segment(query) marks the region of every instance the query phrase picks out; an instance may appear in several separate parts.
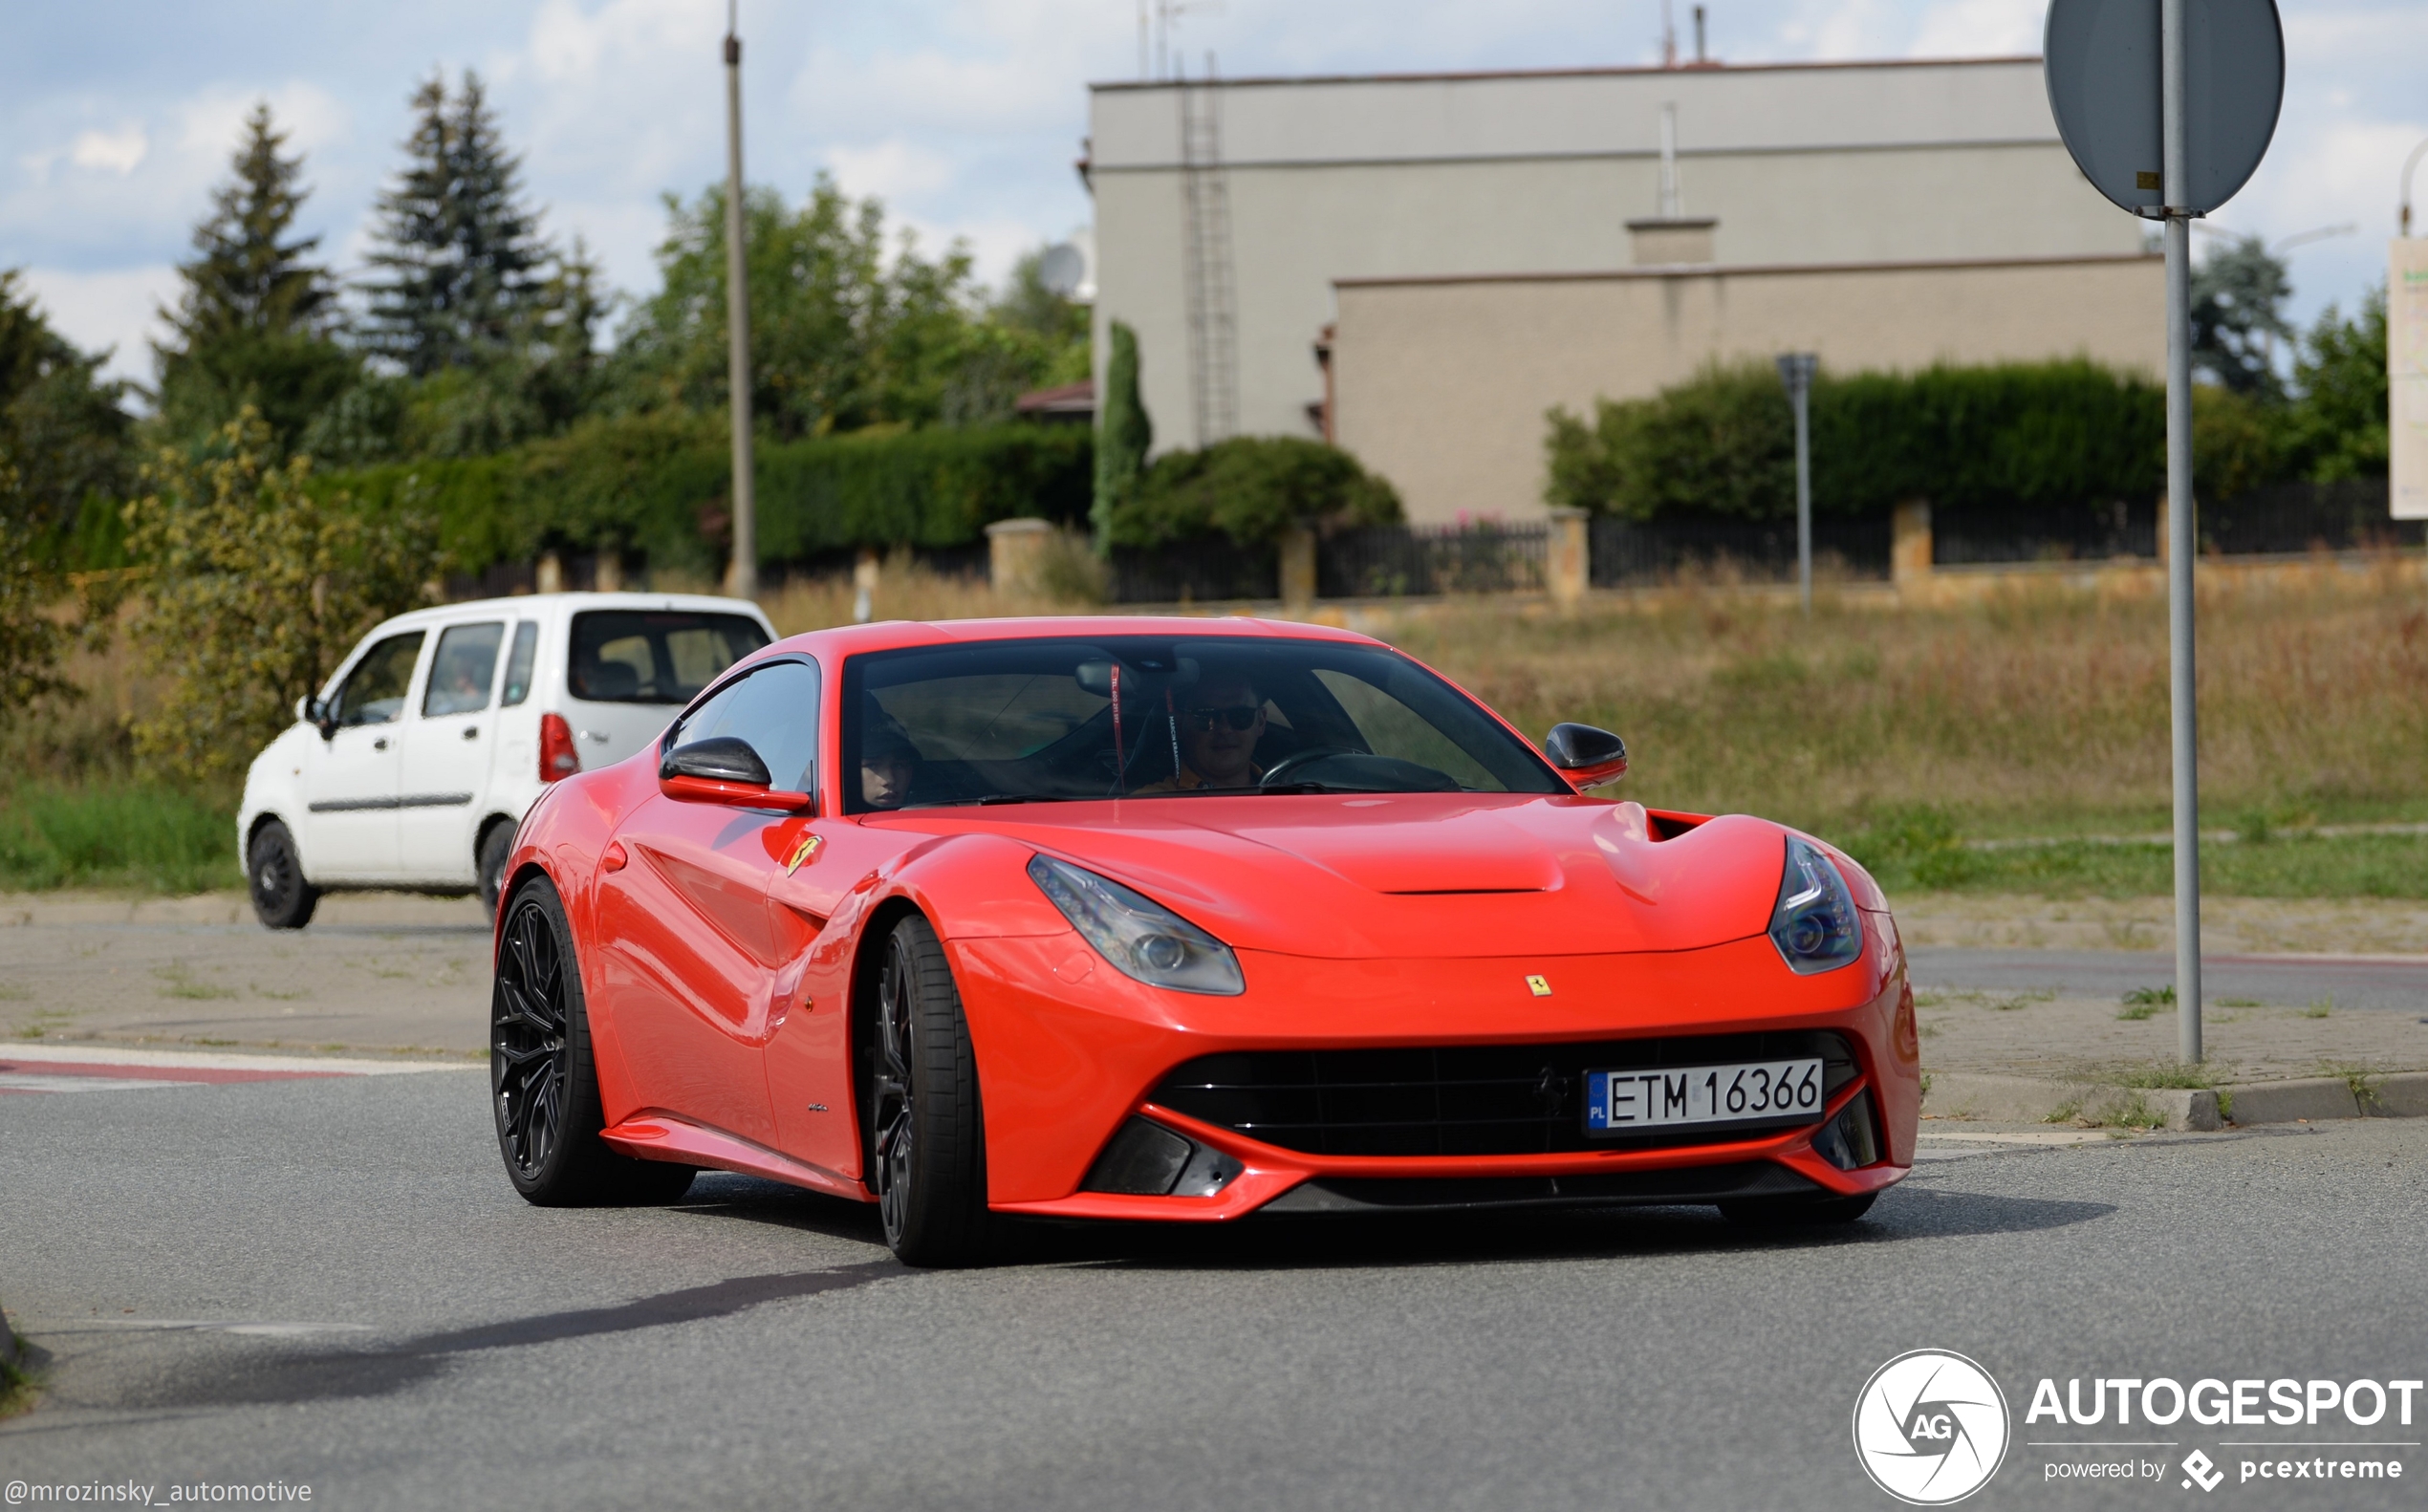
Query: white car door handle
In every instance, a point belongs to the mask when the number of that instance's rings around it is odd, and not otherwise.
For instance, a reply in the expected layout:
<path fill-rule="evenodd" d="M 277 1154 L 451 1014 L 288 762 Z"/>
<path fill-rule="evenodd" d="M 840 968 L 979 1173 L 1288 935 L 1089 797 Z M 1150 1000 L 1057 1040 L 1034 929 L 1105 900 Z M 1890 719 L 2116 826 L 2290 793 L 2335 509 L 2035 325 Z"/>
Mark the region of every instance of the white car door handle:
<path fill-rule="evenodd" d="M 388 741 L 384 736 L 374 739 L 373 745 L 374 751 L 383 751 L 388 748 Z"/>
<path fill-rule="evenodd" d="M 606 744 L 610 738 L 609 732 L 586 730 L 580 732 L 583 737 L 596 743 Z"/>
<path fill-rule="evenodd" d="M 462 733 L 462 739 L 466 741 L 472 741 L 477 739 L 480 733 L 477 726 L 466 726 Z"/>

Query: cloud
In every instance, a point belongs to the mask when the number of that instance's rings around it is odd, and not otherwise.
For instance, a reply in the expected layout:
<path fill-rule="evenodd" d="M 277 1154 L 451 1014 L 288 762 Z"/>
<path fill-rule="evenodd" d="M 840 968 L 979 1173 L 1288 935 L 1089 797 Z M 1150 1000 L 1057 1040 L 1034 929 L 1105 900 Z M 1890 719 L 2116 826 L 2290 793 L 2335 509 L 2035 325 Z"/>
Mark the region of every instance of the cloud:
<path fill-rule="evenodd" d="M 953 162 L 942 154 L 897 137 L 864 147 L 837 145 L 827 149 L 826 162 L 844 192 L 855 197 L 876 196 L 889 202 L 921 196 L 949 185 L 957 176 Z"/>
<path fill-rule="evenodd" d="M 2043 0 L 1944 0 L 1926 9 L 1907 52 L 1910 56 L 1928 57 L 2038 54 L 2041 49 L 2047 7 Z"/>
<path fill-rule="evenodd" d="M 104 371 L 111 377 L 148 380 L 152 371 L 149 341 L 166 335 L 155 314 L 157 307 L 175 300 L 180 282 L 174 266 L 162 265 L 105 270 L 79 270 L 37 266 L 26 269 L 24 279 L 54 330 L 87 352 L 115 348 Z"/>

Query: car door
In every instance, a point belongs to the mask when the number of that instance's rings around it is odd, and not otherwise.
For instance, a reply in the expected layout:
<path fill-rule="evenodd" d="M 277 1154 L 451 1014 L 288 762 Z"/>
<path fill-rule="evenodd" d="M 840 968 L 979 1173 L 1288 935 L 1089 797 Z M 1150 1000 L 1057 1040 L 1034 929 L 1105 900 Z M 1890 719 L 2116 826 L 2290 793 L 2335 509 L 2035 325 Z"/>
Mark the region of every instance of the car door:
<path fill-rule="evenodd" d="M 399 726 L 425 634 L 416 630 L 381 638 L 358 659 L 331 702 L 329 732 L 308 759 L 306 774 L 305 865 L 314 880 L 385 881 L 395 879 L 399 870 L 398 811 L 401 761 Z"/>
<path fill-rule="evenodd" d="M 660 792 L 637 806 L 615 834 L 623 864 L 602 875 L 596 902 L 603 995 L 644 1103 L 773 1148 L 776 1143 L 765 1070 L 764 1047 L 785 1009 L 775 985 L 796 944 L 777 925 L 768 904 L 769 878 L 777 866 L 762 835 L 786 814 L 673 799 Z M 802 776 L 813 753 L 818 669 L 811 661 L 787 659 L 754 669 L 705 700 L 668 740 L 670 745 L 719 734 L 749 740 L 780 786 Z"/>
<path fill-rule="evenodd" d="M 403 722 L 400 733 L 402 754 L 398 810 L 401 866 L 404 875 L 417 880 L 470 883 L 475 877 L 473 821 L 478 815 L 475 805 L 488 787 L 496 743 L 495 682 L 508 625 L 493 618 L 441 627 L 416 712 Z"/>

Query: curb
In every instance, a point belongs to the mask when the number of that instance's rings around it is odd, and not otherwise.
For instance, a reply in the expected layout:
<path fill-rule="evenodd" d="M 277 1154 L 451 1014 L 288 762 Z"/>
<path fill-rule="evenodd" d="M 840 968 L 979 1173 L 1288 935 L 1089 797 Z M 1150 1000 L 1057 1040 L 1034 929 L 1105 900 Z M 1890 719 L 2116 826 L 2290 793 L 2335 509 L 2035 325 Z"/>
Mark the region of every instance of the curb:
<path fill-rule="evenodd" d="M 2155 1119 L 2157 1128 L 2212 1132 L 2224 1126 L 2357 1118 L 2428 1116 L 2428 1072 L 2402 1072 L 2360 1078 L 2359 1086 L 2339 1076 L 2223 1085 L 2214 1089 L 2135 1089 L 2113 1084 L 2028 1077 L 1953 1072 L 1933 1074 L 1923 1112 L 1944 1118 L 2003 1122 L 2061 1122 L 2082 1117 L 2106 1124 Z"/>

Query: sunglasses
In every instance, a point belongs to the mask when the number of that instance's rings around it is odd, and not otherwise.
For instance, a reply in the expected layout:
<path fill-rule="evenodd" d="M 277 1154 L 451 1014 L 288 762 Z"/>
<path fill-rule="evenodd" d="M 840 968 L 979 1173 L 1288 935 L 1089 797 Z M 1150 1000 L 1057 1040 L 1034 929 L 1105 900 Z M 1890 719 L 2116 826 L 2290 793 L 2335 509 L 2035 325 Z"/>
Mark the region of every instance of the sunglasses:
<path fill-rule="evenodd" d="M 1235 705 L 1219 708 L 1195 708 L 1185 711 L 1182 717 L 1188 727 L 1195 731 L 1208 732 L 1214 729 L 1219 722 L 1227 724 L 1231 730 L 1244 732 L 1252 727 L 1260 712 L 1258 707 L 1250 705 Z"/>

